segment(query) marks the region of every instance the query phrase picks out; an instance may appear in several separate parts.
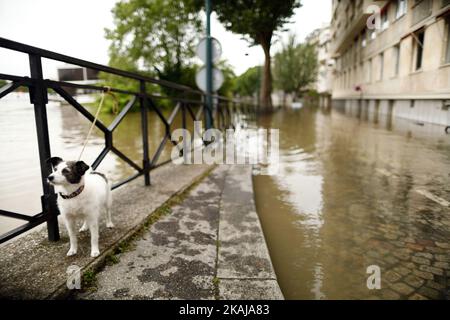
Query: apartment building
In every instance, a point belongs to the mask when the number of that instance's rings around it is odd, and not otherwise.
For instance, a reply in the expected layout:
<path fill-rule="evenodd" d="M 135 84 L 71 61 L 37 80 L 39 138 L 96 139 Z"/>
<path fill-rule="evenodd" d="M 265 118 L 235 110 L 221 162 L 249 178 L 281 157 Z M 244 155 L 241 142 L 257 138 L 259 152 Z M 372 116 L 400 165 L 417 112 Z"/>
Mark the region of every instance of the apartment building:
<path fill-rule="evenodd" d="M 309 35 L 306 40 L 309 43 L 315 45 L 317 53 L 318 66 L 316 82 L 311 87 L 319 93 L 319 103 L 321 107 L 328 108 L 331 104 L 332 82 L 334 65 L 334 61 L 331 56 L 330 48 L 331 44 L 331 30 L 329 25 L 316 30 Z"/>
<path fill-rule="evenodd" d="M 348 108 L 362 110 L 411 119 L 415 121 L 434 123 L 444 125 L 450 125 L 450 0 L 395 0 L 387 1 L 349 0 L 333 0 L 333 14 L 331 26 L 331 51 L 336 63 L 332 93 L 333 103 Z M 371 16 L 377 19 L 371 19 L 368 28 L 367 21 Z M 373 15 L 378 9 L 379 15 Z"/>

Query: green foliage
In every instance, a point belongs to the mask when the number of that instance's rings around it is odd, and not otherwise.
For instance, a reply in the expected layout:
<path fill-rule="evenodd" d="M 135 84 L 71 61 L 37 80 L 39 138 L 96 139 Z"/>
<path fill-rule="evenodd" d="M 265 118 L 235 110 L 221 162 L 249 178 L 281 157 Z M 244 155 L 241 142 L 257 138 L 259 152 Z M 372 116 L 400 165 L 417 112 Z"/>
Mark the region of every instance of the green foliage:
<path fill-rule="evenodd" d="M 317 79 L 317 74 L 318 62 L 315 47 L 310 44 L 296 44 L 295 40 L 295 36 L 291 35 L 287 43 L 283 47 L 281 51 L 275 55 L 273 70 L 275 84 L 276 88 L 282 90 L 286 93 L 291 93 L 295 94 L 299 92 Z"/>
<path fill-rule="evenodd" d="M 133 61 L 141 61 L 145 70 L 150 70 L 156 67 L 156 73 L 161 73 L 167 77 L 176 70 L 190 63 L 194 55 L 195 45 L 202 30 L 202 26 L 200 16 L 187 1 L 161 0 L 131 0 L 118 2 L 113 10 L 115 30 L 106 30 L 108 40 L 112 41 L 111 45 L 118 55 L 131 57 Z"/>
<path fill-rule="evenodd" d="M 221 62 L 217 64 L 217 68 L 218 68 L 222 71 L 224 78 L 224 82 L 221 88 L 219 89 L 218 94 L 222 96 L 225 96 L 231 98 L 233 95 L 233 88 L 234 90 L 236 76 L 234 72 L 232 67 L 225 61 L 221 61 Z"/>
<path fill-rule="evenodd" d="M 129 91 L 135 92 L 139 92 L 139 82 L 131 79 L 122 77 L 107 73 L 99 72 L 99 77 L 102 81 L 102 85 Z M 138 72 L 137 67 L 135 62 L 129 57 L 125 55 L 119 55 L 115 49 L 116 48 L 110 48 L 110 66 L 127 71 L 134 72 Z M 114 99 L 106 95 L 104 101 L 102 108 L 102 112 L 107 113 L 111 113 L 113 109 L 114 103 Z M 128 101 L 132 98 L 130 95 L 120 94 L 114 93 L 118 101 L 119 107 L 120 108 L 124 107 Z M 96 108 L 100 100 L 99 96 L 95 105 Z"/>
<path fill-rule="evenodd" d="M 8 83 L 4 80 L 1 80 L 0 78 L 0 88 L 5 85 Z"/>
<path fill-rule="evenodd" d="M 82 277 L 82 287 L 87 291 L 93 290 L 96 288 L 97 282 L 96 273 L 94 270 L 90 269 L 86 271 L 85 272 Z"/>
<path fill-rule="evenodd" d="M 273 36 L 278 31 L 282 31 L 282 27 L 288 22 L 290 17 L 294 14 L 294 10 L 301 6 L 300 0 L 213 0 L 213 9 L 216 13 L 219 21 L 224 25 L 227 30 L 241 35 L 253 45 L 261 45 L 265 54 L 265 66 L 263 70 L 263 76 L 261 88 L 261 104 L 266 107 L 272 107 L 271 98 L 272 81 L 271 72 L 270 49 Z M 192 0 L 197 7 L 202 7 L 204 2 L 203 0 Z"/>
<path fill-rule="evenodd" d="M 300 0 L 213 0 L 213 9 L 217 14 L 218 19 L 225 27 L 229 31 L 242 35 L 247 40 L 253 44 L 262 45 L 271 39 L 274 33 L 282 28 L 293 14 L 295 9 L 301 7 Z M 204 1 L 202 0 L 195 0 L 196 7 L 203 7 Z"/>
<path fill-rule="evenodd" d="M 262 70 L 262 66 L 257 66 L 248 69 L 245 73 L 236 78 L 234 85 L 234 90 L 233 88 L 234 93 L 243 96 L 253 96 L 254 94 L 259 92 L 261 84 Z"/>
<path fill-rule="evenodd" d="M 116 4 L 112 11 L 115 27 L 111 29 L 106 29 L 106 38 L 112 41 L 109 50 L 111 66 L 130 71 L 137 72 L 141 70 L 146 75 L 188 86 L 194 87 L 196 68 L 193 62 L 195 48 L 203 29 L 200 16 L 190 0 L 122 0 Z M 139 82 L 105 74 L 100 74 L 105 84 L 114 87 L 138 92 Z M 147 91 L 153 93 L 158 93 L 169 96 L 181 95 L 181 92 L 165 87 L 159 87 L 155 85 L 147 85 Z M 130 98 L 123 95 L 118 95 L 121 107 Z M 107 110 L 111 110 L 112 104 L 109 98 L 105 105 Z"/>

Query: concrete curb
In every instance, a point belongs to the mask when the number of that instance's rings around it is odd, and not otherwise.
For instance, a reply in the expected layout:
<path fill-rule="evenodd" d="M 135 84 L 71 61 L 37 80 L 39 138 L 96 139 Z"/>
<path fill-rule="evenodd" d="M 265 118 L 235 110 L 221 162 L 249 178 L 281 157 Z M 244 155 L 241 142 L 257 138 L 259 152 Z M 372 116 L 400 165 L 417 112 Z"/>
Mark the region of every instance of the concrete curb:
<path fill-rule="evenodd" d="M 75 299 L 101 300 L 105 299 L 122 300 L 149 299 L 180 299 L 185 300 L 244 299 L 248 300 L 275 299 L 283 299 L 272 265 L 260 224 L 255 208 L 250 166 L 223 166 L 218 166 L 204 179 L 190 189 L 188 195 L 170 207 L 170 214 L 164 216 L 139 235 L 133 238 L 131 249 L 117 254 L 112 262 L 96 274 L 94 289 L 77 292 Z"/>

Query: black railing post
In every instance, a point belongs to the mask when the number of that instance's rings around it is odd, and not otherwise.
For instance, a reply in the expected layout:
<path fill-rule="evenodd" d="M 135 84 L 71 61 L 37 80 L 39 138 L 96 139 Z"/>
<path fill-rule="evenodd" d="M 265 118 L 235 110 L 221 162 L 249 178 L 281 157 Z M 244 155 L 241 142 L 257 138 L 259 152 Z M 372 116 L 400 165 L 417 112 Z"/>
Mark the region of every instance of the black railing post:
<path fill-rule="evenodd" d="M 140 100 L 141 122 L 142 139 L 143 147 L 143 164 L 145 184 L 147 186 L 149 186 L 151 182 L 150 179 L 150 164 L 149 155 L 148 132 L 148 112 L 147 107 L 146 86 L 145 81 L 141 80 L 140 83 Z"/>
<path fill-rule="evenodd" d="M 186 106 L 184 102 L 181 102 L 182 120 L 183 136 L 183 148 L 182 152 L 183 156 L 183 162 L 184 164 L 188 164 L 188 160 L 189 152 L 184 152 L 187 151 L 189 148 L 189 151 L 191 146 L 188 146 L 187 143 L 187 137 L 186 132 L 187 128 L 186 115 Z"/>
<path fill-rule="evenodd" d="M 48 214 L 47 222 L 48 238 L 51 242 L 60 240 L 58 221 L 57 217 L 59 213 L 56 203 L 56 195 L 52 186 L 47 183 L 47 178 L 51 171 L 46 161 L 51 155 L 48 128 L 46 105 L 48 102 L 47 89 L 44 84 L 41 57 L 34 54 L 29 54 L 30 72 L 31 77 L 34 81 L 30 89 L 30 101 L 34 106 L 34 110 L 38 144 L 43 194 L 41 198 L 43 212 Z"/>

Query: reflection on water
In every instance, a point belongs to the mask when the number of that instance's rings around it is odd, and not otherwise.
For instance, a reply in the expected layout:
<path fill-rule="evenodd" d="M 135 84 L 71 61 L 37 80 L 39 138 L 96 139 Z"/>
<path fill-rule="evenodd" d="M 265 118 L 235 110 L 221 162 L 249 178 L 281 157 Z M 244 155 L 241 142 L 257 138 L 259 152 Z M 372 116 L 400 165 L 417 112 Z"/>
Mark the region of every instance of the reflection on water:
<path fill-rule="evenodd" d="M 261 117 L 257 125 L 262 128 L 280 128 L 280 174 L 276 176 L 253 176 L 257 207 L 280 284 L 287 299 L 362 299 L 371 298 L 392 299 L 407 298 L 415 294 L 431 298 L 443 298 L 446 284 L 445 271 L 449 269 L 448 262 L 450 243 L 450 210 L 419 194 L 416 189 L 425 189 L 448 201 L 450 197 L 450 138 L 443 133 L 443 128 L 430 125 L 420 127 L 410 122 L 371 115 L 367 110 L 336 110 L 326 112 L 315 108 L 305 108 L 301 110 L 284 111 Z M 366 268 L 372 264 L 380 266 L 382 271 L 382 291 L 369 291 L 366 286 Z"/>
<path fill-rule="evenodd" d="M 0 100 L 0 209 L 32 215 L 41 212 L 41 205 L 40 198 L 42 192 L 37 143 L 33 106 L 29 104 L 28 94 L 13 93 Z M 51 101 L 47 106 L 50 141 L 52 155 L 61 157 L 65 159 L 77 159 L 91 123 L 69 105 Z M 114 146 L 140 166 L 142 166 L 142 146 L 140 114 L 137 112 L 128 114 L 114 131 L 113 138 Z M 113 182 L 117 182 L 135 173 L 134 169 L 110 152 L 101 164 L 97 170 L 105 173 Z M 148 125 L 149 135 L 149 146 L 151 157 L 155 152 L 165 133 L 165 126 L 155 113 L 150 113 Z M 104 148 L 104 135 L 96 127 L 83 154 L 83 160 L 88 163 L 92 163 Z M 22 221 L 8 218 L 0 217 L 0 234 L 22 224 Z M 169 159 L 171 148 L 168 142 L 163 150 L 159 162 Z M 116 116 L 107 114 L 101 114 L 100 119 L 105 125 L 109 125 Z M 173 123 L 172 129 L 181 127 L 181 111 Z M 188 129 L 192 128 L 193 124 L 188 120 Z M 169 115 L 170 111 L 163 111 L 165 117 Z"/>

